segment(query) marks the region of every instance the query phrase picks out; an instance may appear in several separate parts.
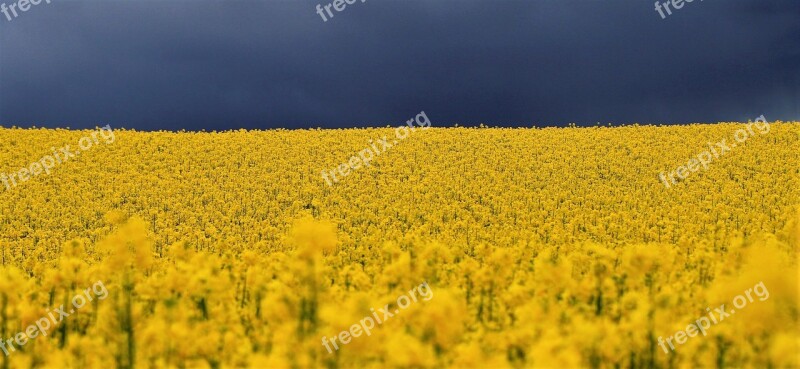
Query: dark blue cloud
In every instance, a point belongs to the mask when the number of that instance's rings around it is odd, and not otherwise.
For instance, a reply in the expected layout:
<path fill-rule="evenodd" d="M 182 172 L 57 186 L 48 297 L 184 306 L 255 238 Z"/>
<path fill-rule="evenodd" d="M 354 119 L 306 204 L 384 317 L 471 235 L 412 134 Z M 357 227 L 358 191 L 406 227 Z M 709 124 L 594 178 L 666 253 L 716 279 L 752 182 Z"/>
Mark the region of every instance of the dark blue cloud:
<path fill-rule="evenodd" d="M 800 1 L 693 1 L 662 21 L 651 0 L 579 1 L 368 0 L 351 5 L 324 23 L 315 10 L 315 1 L 54 1 L 48 5 L 42 3 L 10 22 L 0 17 L 0 125 L 92 127 L 100 123 L 142 129 L 225 129 L 240 128 L 378 126 L 400 123 L 424 109 L 435 124 L 548 125 L 612 123 L 676 123 L 748 120 L 763 114 L 769 119 L 800 120 Z"/>

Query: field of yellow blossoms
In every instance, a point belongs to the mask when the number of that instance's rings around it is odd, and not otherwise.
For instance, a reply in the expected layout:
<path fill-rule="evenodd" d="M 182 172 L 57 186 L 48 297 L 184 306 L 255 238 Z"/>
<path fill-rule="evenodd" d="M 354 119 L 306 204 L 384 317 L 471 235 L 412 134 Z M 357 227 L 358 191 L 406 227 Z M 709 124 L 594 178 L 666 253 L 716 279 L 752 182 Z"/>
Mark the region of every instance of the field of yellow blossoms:
<path fill-rule="evenodd" d="M 768 134 L 756 135 L 668 189 L 658 175 L 673 170 L 715 142 L 732 137 L 744 124 L 525 129 L 475 128 L 434 128 L 419 130 L 331 186 L 320 176 L 384 136 L 394 137 L 395 129 L 229 131 L 225 132 L 140 132 L 114 128 L 112 137 L 27 180 L 0 187 L 0 331 L 2 368 L 773 368 L 800 368 L 799 282 L 800 211 L 800 123 L 774 122 Z M 73 150 L 90 130 L 0 128 L 0 173 L 12 174 L 69 144 Z M 747 305 L 679 344 L 678 332 L 724 305 L 731 311 L 733 300 L 760 283 L 768 299 L 751 298 Z M 396 313 L 366 334 L 339 335 L 385 307 Z M 397 299 L 425 282 L 431 297 L 416 299 L 400 311 Z M 326 349 L 325 341 L 337 337 L 338 349 Z"/>

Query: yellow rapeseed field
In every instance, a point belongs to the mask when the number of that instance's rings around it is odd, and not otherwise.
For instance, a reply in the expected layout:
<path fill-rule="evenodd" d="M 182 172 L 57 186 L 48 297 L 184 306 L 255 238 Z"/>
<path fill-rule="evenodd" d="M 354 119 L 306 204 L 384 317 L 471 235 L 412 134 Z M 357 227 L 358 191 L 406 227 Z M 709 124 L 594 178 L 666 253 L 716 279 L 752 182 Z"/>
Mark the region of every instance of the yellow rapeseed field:
<path fill-rule="evenodd" d="M 724 138 L 730 142 L 744 124 L 525 129 L 445 128 L 420 129 L 330 186 L 321 176 L 385 136 L 394 138 L 394 128 L 206 132 L 140 132 L 115 128 L 112 141 L 95 140 L 93 147 L 36 175 L 0 187 L 0 331 L 2 368 L 795 368 L 799 367 L 800 124 L 774 121 L 768 133 L 755 135 L 668 188 L 660 178 Z M 13 174 L 68 145 L 74 150 L 91 131 L 59 129 L 0 129 L 0 173 Z M 399 307 L 399 298 L 425 284 L 430 294 Z M 352 328 L 367 317 L 375 317 L 369 336 Z M 701 335 L 686 326 L 715 318 Z M 378 324 L 383 308 L 395 313 Z M 731 315 L 713 314 L 723 303 Z"/>

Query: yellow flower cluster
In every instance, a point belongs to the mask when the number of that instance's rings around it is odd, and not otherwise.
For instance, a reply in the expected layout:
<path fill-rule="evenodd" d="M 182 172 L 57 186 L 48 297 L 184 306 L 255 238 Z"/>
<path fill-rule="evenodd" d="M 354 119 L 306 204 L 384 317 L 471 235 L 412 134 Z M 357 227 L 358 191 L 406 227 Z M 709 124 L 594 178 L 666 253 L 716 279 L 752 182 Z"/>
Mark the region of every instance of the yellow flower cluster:
<path fill-rule="evenodd" d="M 712 142 L 731 137 L 742 124 L 525 129 L 477 128 L 433 128 L 420 132 L 331 187 L 320 178 L 321 171 L 342 162 L 376 137 L 393 136 L 393 129 L 231 131 L 227 132 L 146 132 L 115 130 L 116 139 L 15 187 L 0 188 L 0 339 L 6 340 L 99 280 L 104 282 L 109 297 L 90 302 L 51 331 L 0 359 L 1 368 L 594 368 L 800 367 L 800 272 L 800 124 L 776 121 L 768 134 L 754 138 L 668 189 L 658 174 L 675 168 Z M 0 173 L 9 173 L 85 135 L 87 131 L 56 129 L 0 129 Z M 436 292 L 431 300 L 415 305 L 331 354 L 322 346 L 321 337 L 349 329 L 374 308 L 385 306 L 424 281 Z M 657 339 L 671 335 L 761 281 L 769 291 L 769 299 L 754 303 L 666 354 Z"/>

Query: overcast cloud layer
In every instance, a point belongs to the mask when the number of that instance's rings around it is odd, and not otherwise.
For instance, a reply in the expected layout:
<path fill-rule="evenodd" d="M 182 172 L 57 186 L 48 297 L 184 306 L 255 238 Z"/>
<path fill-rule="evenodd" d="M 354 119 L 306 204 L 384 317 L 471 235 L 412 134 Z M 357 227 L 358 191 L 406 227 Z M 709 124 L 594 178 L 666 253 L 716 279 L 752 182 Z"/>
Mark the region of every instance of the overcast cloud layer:
<path fill-rule="evenodd" d="M 800 0 L 695 0 L 662 21 L 650 0 L 513 1 L 369 0 L 351 5 L 325 23 L 315 11 L 318 1 L 86 1 L 56 0 L 36 6 L 10 23 L 0 14 L 0 125 L 86 128 L 102 124 L 148 130 L 379 126 L 402 122 L 424 110 L 436 126 L 480 124 L 515 126 L 611 123 L 672 123 L 746 121 L 763 114 L 770 120 L 800 120 Z"/>

